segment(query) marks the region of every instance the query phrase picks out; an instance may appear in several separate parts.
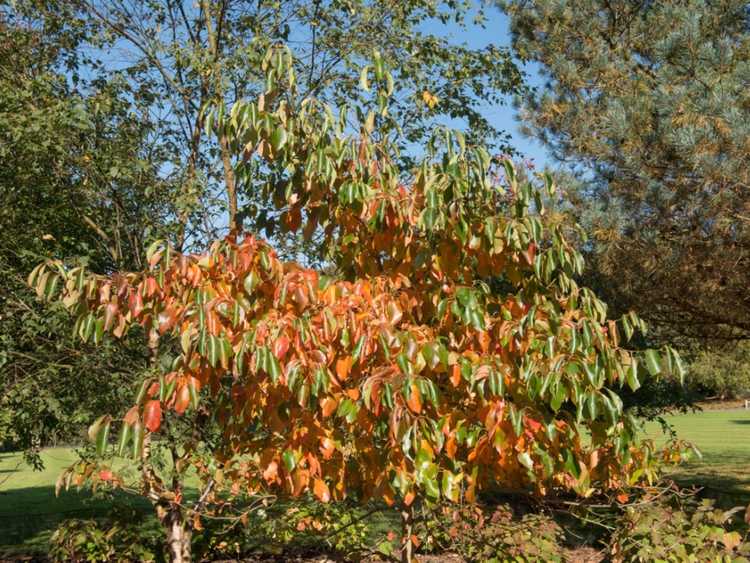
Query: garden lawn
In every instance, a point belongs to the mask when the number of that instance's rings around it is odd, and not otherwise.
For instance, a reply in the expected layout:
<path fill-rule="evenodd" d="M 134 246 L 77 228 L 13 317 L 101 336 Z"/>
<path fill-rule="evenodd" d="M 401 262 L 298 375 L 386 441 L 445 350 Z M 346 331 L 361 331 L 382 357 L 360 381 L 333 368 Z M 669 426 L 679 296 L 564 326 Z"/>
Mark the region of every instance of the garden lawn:
<path fill-rule="evenodd" d="M 750 410 L 733 409 L 729 410 L 709 410 L 665 417 L 677 433 L 678 437 L 690 442 L 700 450 L 703 458 L 695 458 L 671 472 L 670 476 L 683 486 L 695 485 L 705 488 L 708 495 L 719 499 L 721 504 L 746 504 L 750 502 Z M 658 424 L 653 423 L 648 426 L 648 432 L 659 440 L 663 439 Z"/>
<path fill-rule="evenodd" d="M 42 452 L 44 471 L 35 471 L 24 463 L 20 453 L 0 453 L 0 558 L 21 554 L 45 553 L 50 536 L 58 524 L 67 518 L 87 518 L 107 515 L 112 510 L 113 502 L 111 498 L 96 498 L 88 491 L 78 492 L 73 488 L 69 491 L 62 490 L 59 497 L 55 497 L 55 482 L 64 469 L 76 461 L 77 457 L 73 448 L 48 448 Z M 150 515 L 151 509 L 147 501 L 122 493 L 117 495 L 118 507 L 134 509 L 145 518 Z"/>

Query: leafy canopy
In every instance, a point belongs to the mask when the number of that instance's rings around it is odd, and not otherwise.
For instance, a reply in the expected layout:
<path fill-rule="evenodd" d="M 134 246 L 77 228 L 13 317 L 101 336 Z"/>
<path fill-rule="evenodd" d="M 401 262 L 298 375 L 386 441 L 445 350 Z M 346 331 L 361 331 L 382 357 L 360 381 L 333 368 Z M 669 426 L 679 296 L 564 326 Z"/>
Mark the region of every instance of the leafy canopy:
<path fill-rule="evenodd" d="M 574 280 L 584 267 L 582 257 L 566 240 L 563 227 L 546 222 L 543 202 L 557 193 L 549 177 L 542 178 L 544 193 L 519 177 L 510 161 L 494 162 L 484 148 L 468 146 L 460 133 L 439 131 L 430 143 L 429 154 L 406 183 L 386 144 L 373 140 L 371 115 L 353 136 L 328 107 L 308 97 L 298 101 L 286 91 L 270 90 L 255 102 L 238 102 L 228 111 L 219 110 L 207 121 L 242 157 L 238 175 L 257 158 L 282 173 L 275 200 L 291 233 L 319 228 L 338 275 L 332 278 L 298 264 L 280 261 L 271 246 L 252 235 L 234 235 L 213 244 L 205 255 L 180 254 L 158 241 L 147 251 L 147 271 L 101 276 L 53 262 L 37 266 L 28 280 L 43 297 L 58 297 L 77 316 L 76 331 L 83 339 L 100 343 L 108 332 L 120 338 L 133 325 L 143 326 L 153 347 L 173 341 L 179 350 L 170 367 L 144 382 L 132 408 L 122 419 L 118 453 L 143 457 L 143 440 L 160 431 L 167 417 L 182 417 L 204 405 L 223 431 L 209 463 L 187 456 L 207 480 L 220 465 L 221 479 L 255 492 L 273 486 L 296 496 L 309 489 L 322 501 L 354 494 L 410 504 L 417 495 L 432 499 L 473 499 L 478 489 L 497 486 L 514 490 L 571 490 L 583 496 L 653 478 L 658 457 L 652 443 L 639 438 L 637 422 L 624 411 L 616 390 L 624 384 L 636 389 L 643 375 L 639 360 L 622 345 L 643 323 L 632 314 L 616 322 L 607 319 L 605 305 Z M 651 374 L 681 369 L 677 356 L 668 348 L 662 356 L 651 350 L 642 359 Z M 288 50 L 272 50 L 267 68 L 292 83 Z M 107 451 L 111 416 L 103 416 L 89 430 L 101 453 Z M 90 464 L 69 478 L 118 481 L 110 470 L 96 474 Z M 375 62 L 375 82 L 385 89 L 392 79 L 385 64 Z"/>

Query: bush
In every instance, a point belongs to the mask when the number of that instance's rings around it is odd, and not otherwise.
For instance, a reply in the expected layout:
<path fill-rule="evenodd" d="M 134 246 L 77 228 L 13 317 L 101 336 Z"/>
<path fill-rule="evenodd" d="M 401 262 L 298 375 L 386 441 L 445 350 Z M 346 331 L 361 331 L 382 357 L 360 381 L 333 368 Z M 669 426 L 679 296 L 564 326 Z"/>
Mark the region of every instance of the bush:
<path fill-rule="evenodd" d="M 144 526 L 118 520 L 68 519 L 59 525 L 51 537 L 49 557 L 55 561 L 95 562 L 164 561 L 158 534 L 150 533 Z"/>
<path fill-rule="evenodd" d="M 244 557 L 254 554 L 278 556 L 285 555 L 316 555 L 321 554 L 334 555 L 339 558 L 351 558 L 368 549 L 367 542 L 371 532 L 365 511 L 349 502 L 335 502 L 324 504 L 309 499 L 286 503 L 279 503 L 266 509 L 260 509 L 252 512 L 244 525 L 207 520 L 203 529 L 193 535 L 193 548 L 196 556 L 207 560 Z"/>
<path fill-rule="evenodd" d="M 461 507 L 444 506 L 421 521 L 417 528 L 417 535 L 421 542 L 420 551 L 438 553 L 453 552 L 467 560 L 494 563 L 509 561 L 563 561 L 563 532 L 559 525 L 551 518 L 541 513 L 516 514 L 508 504 L 491 507 L 483 507 L 478 505 Z"/>
<path fill-rule="evenodd" d="M 684 562 L 690 561 L 747 562 L 750 555 L 750 543 L 740 533 L 729 528 L 735 510 L 725 511 L 715 508 L 712 500 L 676 502 L 676 498 L 650 505 L 631 506 L 627 508 L 618 525 L 611 542 L 611 555 L 614 562 L 649 562 L 653 561 Z"/>
<path fill-rule="evenodd" d="M 750 342 L 741 342 L 725 350 L 700 352 L 690 366 L 688 383 L 695 391 L 705 396 L 715 396 L 725 399 L 741 397 L 750 393 Z"/>

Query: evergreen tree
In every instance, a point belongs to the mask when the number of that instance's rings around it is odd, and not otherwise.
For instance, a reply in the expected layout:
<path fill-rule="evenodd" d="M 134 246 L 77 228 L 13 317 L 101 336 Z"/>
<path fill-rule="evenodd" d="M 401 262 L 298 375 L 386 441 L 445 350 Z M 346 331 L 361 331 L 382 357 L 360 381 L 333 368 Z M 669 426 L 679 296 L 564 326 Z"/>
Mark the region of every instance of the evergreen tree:
<path fill-rule="evenodd" d="M 740 339 L 750 338 L 750 165 L 750 39 L 747 2 L 736 0 L 607 1 L 514 0 L 500 3 L 510 17 L 513 45 L 520 58 L 540 64 L 545 83 L 518 103 L 528 133 L 545 142 L 559 161 L 583 164 L 574 169 L 585 187 L 576 214 L 590 225 L 598 277 L 610 300 L 639 310 L 642 315 L 679 336 Z"/>

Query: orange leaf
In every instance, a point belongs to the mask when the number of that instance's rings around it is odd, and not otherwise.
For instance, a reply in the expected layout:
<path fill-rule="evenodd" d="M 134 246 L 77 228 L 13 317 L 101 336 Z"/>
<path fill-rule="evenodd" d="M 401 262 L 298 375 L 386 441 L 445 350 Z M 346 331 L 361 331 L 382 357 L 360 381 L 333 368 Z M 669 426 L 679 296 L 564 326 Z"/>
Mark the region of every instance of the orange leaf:
<path fill-rule="evenodd" d="M 328 397 L 321 402 L 322 413 L 324 418 L 326 418 L 332 414 L 336 409 L 338 404 L 337 400 L 331 397 Z"/>
<path fill-rule="evenodd" d="M 327 485 L 324 481 L 320 479 L 316 479 L 314 483 L 314 493 L 317 498 L 322 502 L 326 503 L 330 501 L 330 493 L 329 489 Z"/>
<path fill-rule="evenodd" d="M 415 494 L 413 491 L 409 491 L 405 496 L 404 499 L 404 503 L 406 506 L 410 506 L 414 500 L 415 498 Z"/>
<path fill-rule="evenodd" d="M 401 320 L 403 315 L 401 310 L 395 302 L 392 301 L 387 304 L 387 317 L 390 324 L 395 326 Z"/>
<path fill-rule="evenodd" d="M 461 372 L 459 364 L 454 364 L 452 368 L 452 373 L 450 379 L 451 383 L 456 387 L 460 384 L 461 378 Z"/>
<path fill-rule="evenodd" d="M 263 472 L 263 478 L 269 483 L 270 483 L 276 480 L 278 473 L 278 465 L 275 461 L 271 461 L 271 462 Z"/>
<path fill-rule="evenodd" d="M 138 407 L 134 406 L 127 412 L 123 419 L 124 423 L 131 426 L 137 422 L 139 418 L 139 414 Z"/>
<path fill-rule="evenodd" d="M 416 384 L 412 383 L 410 396 L 407 402 L 408 407 L 415 413 L 420 413 L 422 409 L 421 395 L 419 389 Z"/>
<path fill-rule="evenodd" d="M 352 356 L 345 356 L 347 357 L 339 358 L 336 362 L 336 374 L 340 382 L 344 381 L 348 378 L 353 362 Z"/>
<path fill-rule="evenodd" d="M 455 459 L 455 454 L 457 450 L 457 443 L 455 438 L 452 433 L 446 442 L 446 453 L 449 459 Z"/>
<path fill-rule="evenodd" d="M 176 412 L 179 414 L 183 414 L 187 408 L 190 402 L 190 393 L 189 389 L 187 385 L 181 385 L 178 390 L 176 394 L 176 398 L 174 407 Z"/>
<path fill-rule="evenodd" d="M 149 431 L 155 432 L 160 428 L 162 416 L 162 411 L 160 403 L 158 400 L 149 400 L 144 407 L 144 422 Z"/>
<path fill-rule="evenodd" d="M 322 438 L 321 443 L 320 450 L 323 456 L 323 458 L 327 460 L 331 458 L 335 450 L 335 445 L 333 441 L 329 438 Z"/>
<path fill-rule="evenodd" d="M 360 392 L 358 388 L 353 388 L 345 391 L 346 395 L 354 401 L 358 400 L 360 396 Z"/>

